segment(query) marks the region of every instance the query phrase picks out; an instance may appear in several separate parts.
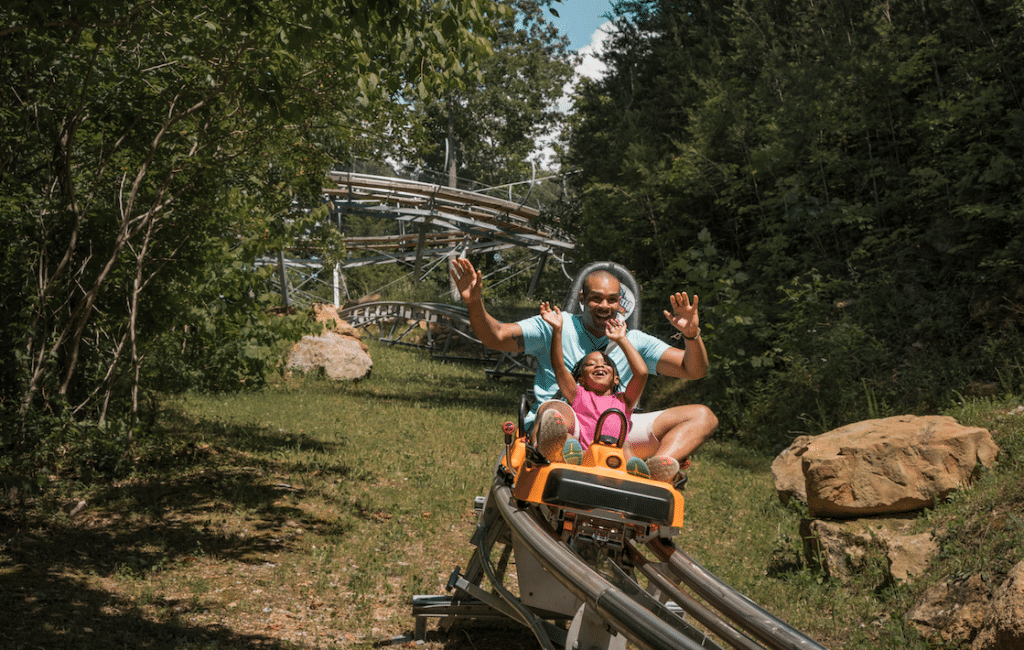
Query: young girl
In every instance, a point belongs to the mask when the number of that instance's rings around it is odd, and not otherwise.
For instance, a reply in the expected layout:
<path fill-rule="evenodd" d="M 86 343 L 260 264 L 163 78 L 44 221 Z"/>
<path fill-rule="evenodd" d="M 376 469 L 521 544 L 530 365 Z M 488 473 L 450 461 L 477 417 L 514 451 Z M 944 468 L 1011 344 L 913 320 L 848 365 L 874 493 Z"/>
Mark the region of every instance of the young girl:
<path fill-rule="evenodd" d="M 579 464 L 583 452 L 595 439 L 597 422 L 603 412 L 616 407 L 626 415 L 627 427 L 632 413 L 644 389 L 648 374 L 647 366 L 627 337 L 625 322 L 615 319 L 607 322 L 606 337 L 621 348 L 630 366 L 632 377 L 625 389 L 621 389 L 618 373 L 612 361 L 600 350 L 589 353 L 576 366 L 571 374 L 565 365 L 562 349 L 562 315 L 557 306 L 552 309 L 546 301 L 540 308 L 541 317 L 552 327 L 551 362 L 560 391 L 573 410 L 565 415 L 554 408 L 539 414 L 538 449 L 549 458 L 557 458 L 560 452 L 566 462 Z M 660 457 L 649 459 L 657 466 L 651 469 L 641 458 L 633 457 L 627 461 L 627 470 L 632 474 L 650 478 L 654 468 L 659 475 L 669 472 L 673 468 L 661 467 Z M 621 430 L 621 419 L 611 416 L 605 420 L 601 434 L 617 438 Z M 579 431 L 579 439 L 568 437 L 568 432 Z M 673 474 L 679 470 L 676 462 Z"/>

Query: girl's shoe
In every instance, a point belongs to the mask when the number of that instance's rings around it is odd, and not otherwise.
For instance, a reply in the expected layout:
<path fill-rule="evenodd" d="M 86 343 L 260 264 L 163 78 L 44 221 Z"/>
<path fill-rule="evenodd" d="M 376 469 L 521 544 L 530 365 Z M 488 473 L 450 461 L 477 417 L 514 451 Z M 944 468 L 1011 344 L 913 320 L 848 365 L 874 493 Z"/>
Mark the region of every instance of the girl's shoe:
<path fill-rule="evenodd" d="M 563 461 L 562 450 L 568 436 L 568 429 L 564 418 L 561 413 L 554 409 L 545 410 L 541 417 L 537 435 L 537 449 L 544 457 L 553 462 Z"/>
<path fill-rule="evenodd" d="M 641 459 L 637 457 L 631 457 L 626 464 L 626 470 L 630 475 L 642 478 L 651 478 L 651 472 L 647 464 Z"/>
<path fill-rule="evenodd" d="M 680 466 L 677 460 L 668 456 L 654 456 L 647 459 L 646 463 L 650 471 L 651 479 L 656 481 L 669 482 L 673 482 L 680 470 Z"/>
<path fill-rule="evenodd" d="M 583 457 L 583 450 L 581 445 L 578 440 L 572 437 L 568 437 L 563 446 L 562 453 L 565 463 L 573 465 L 580 465 Z"/>

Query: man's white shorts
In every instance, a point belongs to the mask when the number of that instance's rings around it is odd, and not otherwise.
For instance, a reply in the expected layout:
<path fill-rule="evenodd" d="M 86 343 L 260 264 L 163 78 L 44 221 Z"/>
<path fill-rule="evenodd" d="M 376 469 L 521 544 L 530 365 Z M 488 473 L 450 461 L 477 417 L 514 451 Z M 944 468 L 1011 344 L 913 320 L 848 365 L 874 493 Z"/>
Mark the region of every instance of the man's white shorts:
<path fill-rule="evenodd" d="M 631 427 L 626 440 L 632 454 L 641 458 L 646 459 L 655 455 L 660 443 L 653 433 L 654 421 L 663 411 L 653 411 L 655 412 L 634 413 L 631 418 Z"/>
<path fill-rule="evenodd" d="M 653 411 L 655 412 L 634 413 L 631 418 L 631 428 L 627 436 L 626 443 L 629 448 L 629 455 L 637 456 L 643 459 L 647 459 L 654 455 L 660 444 L 653 432 L 654 421 L 664 411 Z M 574 417 L 574 425 L 573 437 L 580 439 L 579 420 Z"/>

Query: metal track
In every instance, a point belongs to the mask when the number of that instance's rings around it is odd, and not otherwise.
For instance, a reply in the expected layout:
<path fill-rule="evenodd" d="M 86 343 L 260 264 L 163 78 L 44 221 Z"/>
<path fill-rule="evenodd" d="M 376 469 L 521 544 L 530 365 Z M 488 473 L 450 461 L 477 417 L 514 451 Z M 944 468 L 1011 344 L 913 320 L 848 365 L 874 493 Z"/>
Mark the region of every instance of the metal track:
<path fill-rule="evenodd" d="M 724 615 L 773 650 L 825 650 L 825 648 L 766 611 L 751 600 L 722 581 L 684 552 L 676 548 L 669 541 L 653 540 L 647 545 L 659 558 L 668 563 L 672 573 Z"/>
<path fill-rule="evenodd" d="M 435 360 L 475 362 L 493 365 L 486 373 L 491 377 L 515 376 L 533 378 L 536 361 L 524 353 L 501 353 L 488 348 L 474 335 L 466 308 L 442 303 L 422 303 L 395 301 L 378 301 L 349 306 L 338 313 L 341 318 L 355 327 L 361 328 L 384 344 L 414 347 L 429 350 Z"/>
<path fill-rule="evenodd" d="M 532 629 L 541 647 L 550 648 L 566 644 L 566 631 L 546 619 L 559 619 L 548 612 L 530 610 L 503 585 L 502 567 L 491 567 L 490 552 L 495 544 L 506 543 L 502 561 L 507 560 L 509 546 L 514 546 L 517 558 L 524 552 L 535 558 L 547 573 L 588 607 L 592 616 L 637 647 L 647 650 L 694 650 L 698 648 L 721 648 L 715 640 L 689 623 L 684 616 L 688 615 L 729 647 L 744 650 L 826 650 L 823 646 L 792 628 L 720 580 L 667 540 L 654 539 L 646 545 L 662 563 L 650 562 L 633 543 L 596 563 L 586 561 L 555 534 L 538 507 L 516 502 L 502 468 L 498 467 L 490 493 L 481 508 L 477 531 L 472 539 L 476 549 L 464 574 L 457 567 L 448 586 L 456 595 L 448 597 L 415 597 L 413 607 L 418 638 L 424 637 L 426 617 L 445 617 L 443 627 L 456 618 L 479 618 L 504 615 Z M 634 569 L 640 571 L 649 582 L 647 591 L 635 580 Z M 681 581 L 705 602 L 706 607 L 676 585 Z M 492 593 L 480 587 L 485 577 L 491 583 Z"/>
<path fill-rule="evenodd" d="M 399 178 L 340 172 L 330 172 L 328 176 L 329 185 L 322 189 L 336 212 L 387 218 L 409 225 L 428 225 L 435 231 L 429 241 L 430 257 L 444 256 L 461 246 L 466 246 L 475 253 L 515 246 L 541 253 L 573 251 L 574 242 L 563 233 L 539 223 L 540 210 L 518 202 L 510 201 L 475 192 Z M 353 244 L 371 253 L 390 248 L 391 252 L 387 257 L 371 258 L 382 262 L 400 259 L 411 261 L 418 255 L 415 249 L 428 244 L 426 234 L 416 246 L 407 234 L 378 238 L 359 238 Z M 341 265 L 345 267 L 356 264 L 354 260 Z"/>

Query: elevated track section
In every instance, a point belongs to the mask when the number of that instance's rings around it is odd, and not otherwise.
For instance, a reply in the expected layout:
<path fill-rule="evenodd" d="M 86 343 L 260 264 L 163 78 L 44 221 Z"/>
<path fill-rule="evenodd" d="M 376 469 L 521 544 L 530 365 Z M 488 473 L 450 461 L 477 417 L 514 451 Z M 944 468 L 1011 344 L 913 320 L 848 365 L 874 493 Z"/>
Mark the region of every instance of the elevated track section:
<path fill-rule="evenodd" d="M 575 242 L 556 230 L 540 224 L 540 211 L 523 203 L 497 198 L 487 194 L 405 179 L 352 173 L 335 172 L 328 175 L 329 183 L 323 190 L 337 215 L 353 214 L 390 219 L 403 225 L 398 235 L 346 238 L 346 245 L 353 254 L 342 268 L 381 263 L 412 262 L 425 257 L 444 257 L 456 252 L 470 254 L 486 253 L 517 247 L 528 249 L 540 255 L 569 253 Z"/>
<path fill-rule="evenodd" d="M 350 306 L 339 311 L 341 318 L 381 342 L 390 345 L 399 345 L 429 350 L 434 359 L 445 361 L 475 362 L 490 366 L 486 373 L 492 377 L 514 376 L 532 379 L 536 361 L 528 355 L 496 352 L 485 347 L 472 331 L 467 310 L 463 307 L 440 303 L 421 303 L 394 301 L 378 301 Z"/>
<path fill-rule="evenodd" d="M 256 261 L 256 267 L 270 266 L 279 269 L 271 281 L 280 293 L 285 307 L 304 306 L 325 299 L 316 295 L 332 295 L 335 306 L 351 300 L 344 275 L 347 270 L 373 265 L 394 264 L 408 267 L 415 283 L 454 257 L 494 253 L 515 248 L 532 252 L 532 257 L 494 273 L 498 282 L 533 268 L 533 276 L 527 294 L 532 297 L 549 257 L 564 263 L 573 250 L 575 242 L 559 230 L 543 225 L 539 209 L 521 200 L 504 199 L 479 191 L 472 191 L 408 179 L 347 172 L 331 172 L 322 191 L 331 208 L 331 224 L 344 232 L 345 250 L 341 260 L 332 270 L 323 268 L 323 253 L 307 240 Z M 385 224 L 380 230 L 388 234 L 354 235 L 349 231 L 351 217 L 371 217 Z"/>

